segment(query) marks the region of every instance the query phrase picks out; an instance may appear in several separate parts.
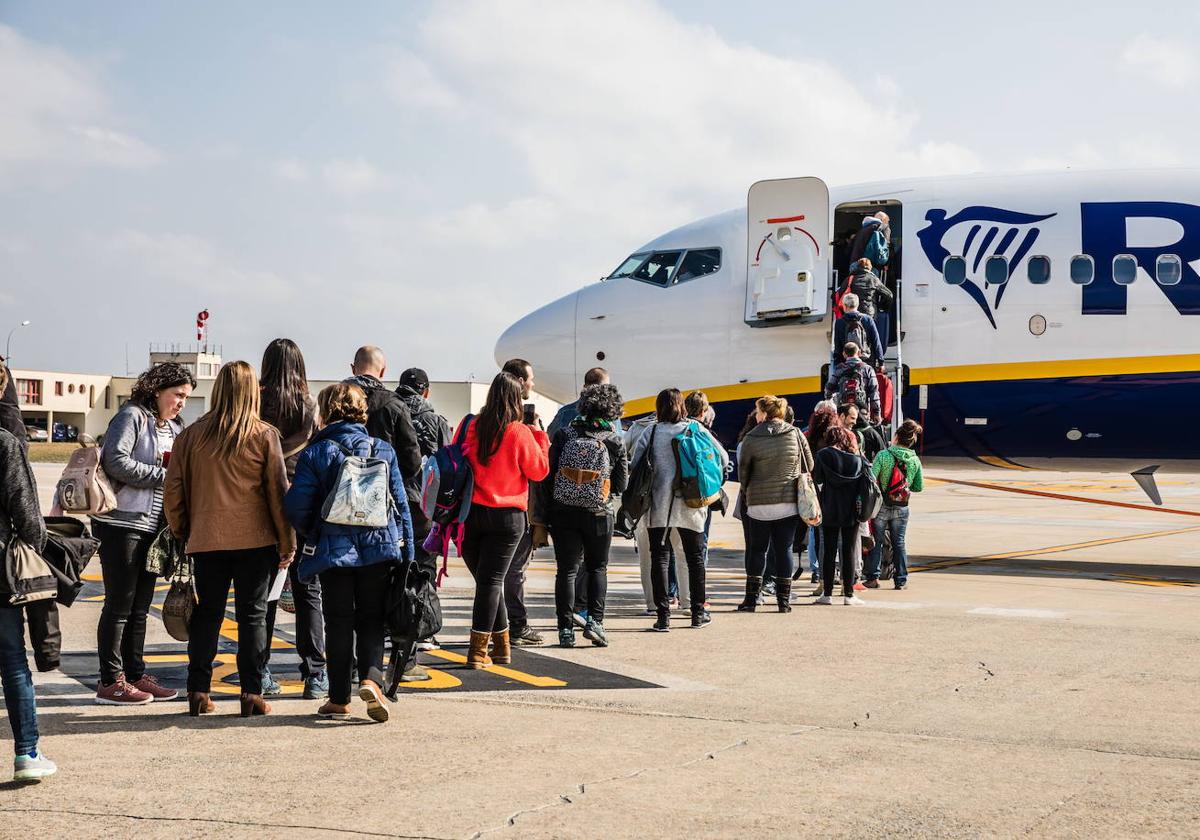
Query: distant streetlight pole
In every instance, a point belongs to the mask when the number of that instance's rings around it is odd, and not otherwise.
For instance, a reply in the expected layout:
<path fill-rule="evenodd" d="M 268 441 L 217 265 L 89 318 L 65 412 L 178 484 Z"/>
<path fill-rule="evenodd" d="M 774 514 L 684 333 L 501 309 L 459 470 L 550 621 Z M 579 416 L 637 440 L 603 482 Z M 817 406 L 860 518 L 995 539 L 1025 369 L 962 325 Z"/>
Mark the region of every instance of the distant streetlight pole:
<path fill-rule="evenodd" d="M 10 350 L 11 346 L 11 340 L 15 332 L 19 329 L 31 325 L 31 320 L 24 320 L 11 329 L 6 340 L 5 361 L 5 365 L 10 365 L 10 358 L 11 354 Z"/>

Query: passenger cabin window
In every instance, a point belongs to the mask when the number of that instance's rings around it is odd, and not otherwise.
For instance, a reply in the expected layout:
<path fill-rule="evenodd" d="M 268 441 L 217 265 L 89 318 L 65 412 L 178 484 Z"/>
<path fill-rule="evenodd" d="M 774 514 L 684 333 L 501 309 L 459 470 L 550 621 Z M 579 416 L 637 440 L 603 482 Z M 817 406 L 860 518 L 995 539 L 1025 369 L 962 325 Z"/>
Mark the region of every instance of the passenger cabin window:
<path fill-rule="evenodd" d="M 1051 263 L 1049 257 L 1040 255 L 1036 255 L 1029 258 L 1027 265 L 1027 270 L 1029 282 L 1036 285 L 1041 285 L 1049 283 L 1051 274 Z"/>
<path fill-rule="evenodd" d="M 1076 255 L 1071 258 L 1070 265 L 1070 278 L 1072 282 L 1078 285 L 1088 285 L 1093 281 L 1094 275 L 1094 262 L 1091 256 L 1085 255 Z"/>
<path fill-rule="evenodd" d="M 630 275 L 635 279 L 664 287 L 670 285 L 676 266 L 679 262 L 683 251 L 669 251 L 665 252 L 655 252 Z"/>
<path fill-rule="evenodd" d="M 645 261 L 649 254 L 645 253 L 634 254 L 627 258 L 623 262 L 607 279 L 614 279 L 629 276 Z"/>
<path fill-rule="evenodd" d="M 717 272 L 721 266 L 721 252 L 719 248 L 707 249 L 689 250 L 684 257 L 676 274 L 674 282 L 678 284 L 709 274 Z"/>
<path fill-rule="evenodd" d="M 993 285 L 1002 285 L 1007 282 L 1009 266 L 1007 257 L 998 255 L 993 255 L 986 260 L 985 267 L 985 279 L 988 284 Z"/>
<path fill-rule="evenodd" d="M 1134 256 L 1126 254 L 1121 254 L 1113 258 L 1113 277 L 1115 284 L 1128 286 L 1135 282 L 1137 274 L 1137 261 Z"/>
<path fill-rule="evenodd" d="M 1164 254 L 1157 257 L 1155 269 L 1157 282 L 1161 285 L 1168 286 L 1178 285 L 1182 278 L 1182 262 L 1179 256 L 1172 254 Z"/>
<path fill-rule="evenodd" d="M 962 285 L 966 279 L 966 261 L 962 256 L 947 256 L 944 261 L 943 266 L 943 275 L 945 283 L 952 285 Z"/>

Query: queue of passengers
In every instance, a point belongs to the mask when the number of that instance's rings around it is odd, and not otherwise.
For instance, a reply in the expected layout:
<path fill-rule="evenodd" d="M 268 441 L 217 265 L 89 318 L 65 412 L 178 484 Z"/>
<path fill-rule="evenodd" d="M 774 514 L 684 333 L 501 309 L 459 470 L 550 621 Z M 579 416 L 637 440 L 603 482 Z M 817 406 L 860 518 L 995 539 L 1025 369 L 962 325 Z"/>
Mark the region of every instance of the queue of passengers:
<path fill-rule="evenodd" d="M 697 630 L 711 624 L 705 574 L 712 514 L 729 506 L 721 486 L 729 470 L 729 455 L 710 430 L 716 415 L 704 394 L 669 388 L 657 394 L 654 415 L 623 428 L 624 402 L 603 368 L 588 370 L 578 401 L 561 409 L 548 434 L 529 404 L 535 373 L 527 360 L 511 359 L 493 379 L 480 413 L 465 417 L 454 434 L 429 403 L 429 379 L 421 369 L 406 369 L 395 392 L 383 386 L 387 363 L 380 348 L 364 346 L 355 353 L 350 378 L 310 396 L 300 348 L 288 339 L 276 339 L 265 351 L 259 376 L 248 362 L 227 362 L 216 375 L 209 411 L 185 429 L 180 415 L 196 382 L 187 368 L 169 362 L 144 371 L 106 433 L 100 466 L 115 488 L 115 508 L 92 517 L 106 596 L 97 627 L 98 704 L 140 705 L 179 696 L 148 672 L 144 650 L 148 613 L 158 579 L 146 562 L 154 538 L 167 529 L 193 558 L 196 599 L 188 628 L 187 709 L 192 717 L 210 713 L 214 657 L 232 586 L 238 645 L 237 666 L 242 717 L 270 714 L 268 697 L 281 692 L 267 665 L 277 603 L 267 599 L 278 575 L 287 575 L 286 598 L 294 614 L 304 698 L 326 700 L 316 711 L 323 718 L 346 719 L 355 683 L 371 720 L 389 719 L 383 689 L 387 571 L 397 564 L 415 563 L 432 578 L 438 558 L 426 547 L 432 524 L 421 509 L 421 462 L 452 441 L 459 442 L 475 479 L 459 551 L 475 582 L 466 668 L 511 663 L 511 646 L 542 642 L 528 622 L 523 583 L 531 551 L 550 537 L 556 561 L 555 610 L 559 645 L 574 647 L 576 626 L 594 646 L 606 647 L 607 566 L 617 518 L 635 480 L 644 500 L 633 527 L 653 631 L 670 631 L 672 608 L 682 607 Z M 879 419 L 878 393 L 867 388 L 856 344 L 848 342 L 826 394 L 850 399 L 819 404 L 805 429 L 798 429 L 786 400 L 768 394 L 758 400 L 738 445 L 739 498 L 733 509 L 746 526 L 746 597 L 737 610 L 754 612 L 770 574 L 781 613 L 791 610 L 792 555 L 808 545 L 818 604 L 831 604 L 838 558 L 845 604 L 863 603 L 854 593 L 863 534 L 859 497 L 864 475 L 886 488 L 865 570 L 865 587 L 879 587 L 882 533 L 890 535 L 897 590 L 906 584 L 907 494 L 922 490 L 920 463 L 913 450 L 921 428 L 907 420 L 885 448 L 874 425 Z M 16 743 L 18 780 L 53 774 L 55 765 L 38 752 L 36 713 L 24 645 L 24 612 L 0 595 L 0 674 Z M 41 551 L 46 534 L 24 445 L 0 429 L 0 544 L 18 539 Z M 353 454 L 385 462 L 390 498 L 384 525 L 333 524 L 326 515 L 344 463 Z M 680 459 L 681 440 L 717 475 L 716 492 L 694 498 L 702 477 L 687 474 Z M 820 515 L 803 522 L 799 493 L 807 475 L 819 494 Z M 430 679 L 412 653 L 400 664 L 404 682 Z"/>

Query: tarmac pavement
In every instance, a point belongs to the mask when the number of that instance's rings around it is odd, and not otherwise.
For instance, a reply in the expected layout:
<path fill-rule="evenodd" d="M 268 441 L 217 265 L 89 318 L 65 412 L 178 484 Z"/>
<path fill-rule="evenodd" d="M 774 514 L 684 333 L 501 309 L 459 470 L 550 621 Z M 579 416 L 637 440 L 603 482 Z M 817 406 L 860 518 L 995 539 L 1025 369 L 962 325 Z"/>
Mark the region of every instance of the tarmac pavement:
<path fill-rule="evenodd" d="M 300 700 L 290 616 L 281 612 L 271 667 L 289 692 L 266 718 L 240 719 L 230 676 L 220 683 L 217 715 L 191 719 L 182 701 L 126 709 L 93 705 L 98 582 L 64 615 L 64 672 L 37 676 L 43 749 L 61 766 L 58 776 L 34 787 L 0 786 L 0 837 L 305 837 L 554 838 L 808 836 L 857 837 L 1200 837 L 1200 476 L 1159 476 L 1167 513 L 1140 509 L 1147 502 L 1128 476 L 971 469 L 933 464 L 926 475 L 985 486 L 930 481 L 912 505 L 910 588 L 866 591 L 863 609 L 812 606 L 806 574 L 794 612 L 735 613 L 742 586 L 740 525 L 731 519 L 714 523 L 709 592 L 714 622 L 694 631 L 681 613 L 669 634 L 650 633 L 632 543 L 616 541 L 610 572 L 609 648 L 522 650 L 510 668 L 471 673 L 461 667 L 472 593 L 469 574 L 454 560 L 444 592 L 446 650 L 421 657 L 436 673 L 432 685 L 404 688 L 386 725 L 371 725 L 359 700 L 351 722 L 318 721 L 313 701 Z M 553 553 L 544 549 L 531 564 L 527 594 L 535 626 L 553 643 Z M 163 681 L 181 687 L 186 645 L 170 640 L 153 612 L 148 643 Z M 58 468 L 38 466 L 39 486 L 51 488 Z M 1086 497 L 1132 507 L 1075 502 L 1057 495 Z M 236 648 L 225 638 L 222 658 Z"/>

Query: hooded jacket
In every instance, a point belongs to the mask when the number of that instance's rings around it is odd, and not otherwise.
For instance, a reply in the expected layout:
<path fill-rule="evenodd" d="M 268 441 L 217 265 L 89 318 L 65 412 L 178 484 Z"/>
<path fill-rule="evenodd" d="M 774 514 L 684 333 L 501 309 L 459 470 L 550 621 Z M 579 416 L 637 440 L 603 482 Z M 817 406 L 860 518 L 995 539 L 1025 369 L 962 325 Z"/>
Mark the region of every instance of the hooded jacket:
<path fill-rule="evenodd" d="M 879 452 L 874 459 L 872 466 L 872 470 L 881 488 L 885 494 L 883 504 L 887 504 L 886 492 L 891 476 L 893 466 L 898 462 L 904 471 L 911 492 L 921 492 L 923 488 L 923 475 L 922 466 L 918 456 L 912 449 L 894 444 Z"/>
<path fill-rule="evenodd" d="M 827 447 L 817 452 L 814 460 L 813 479 L 818 488 L 822 514 L 822 526 L 850 527 L 858 524 L 857 507 L 858 483 L 863 471 L 869 467 L 861 457 L 832 447 Z"/>
<path fill-rule="evenodd" d="M 747 505 L 753 506 L 796 502 L 797 496 L 796 482 L 801 473 L 812 472 L 813 457 L 806 440 L 794 426 L 780 419 L 771 419 L 759 424 L 747 434 L 740 445 L 738 461 L 738 478 L 745 491 Z"/>
<path fill-rule="evenodd" d="M 864 257 L 870 258 L 876 267 L 888 264 L 890 257 L 889 251 L 890 229 L 883 226 L 881 221 L 873 216 L 865 216 L 852 244 L 850 262 L 851 267 L 858 260 Z M 876 236 L 880 237 L 871 250 L 873 254 L 868 252 L 870 243 Z"/>
<path fill-rule="evenodd" d="M 378 378 L 368 375 L 355 375 L 344 382 L 358 385 L 366 393 L 368 405 L 368 419 L 365 429 L 370 436 L 389 444 L 394 451 L 396 460 L 410 499 L 415 502 L 420 501 L 422 454 L 409 408 L 397 393 L 387 388 Z"/>
<path fill-rule="evenodd" d="M 849 282 L 849 290 L 859 298 L 858 312 L 873 319 L 879 307 L 890 309 L 894 295 L 874 272 L 854 264 Z"/>
<path fill-rule="evenodd" d="M 412 522 L 394 450 L 388 443 L 376 440 L 374 444 L 374 457 L 384 460 L 389 464 L 389 488 L 393 504 L 387 526 L 380 528 L 331 524 L 321 520 L 321 510 L 326 499 L 335 487 L 341 466 L 346 456 L 341 447 L 363 456 L 371 452 L 372 439 L 362 424 L 342 421 L 328 425 L 318 433 L 299 458 L 294 482 L 284 497 L 284 509 L 288 520 L 302 538 L 305 546 L 299 558 L 298 577 L 307 582 L 330 568 L 360 567 L 385 562 L 406 562 L 414 557 L 414 540 Z"/>
<path fill-rule="evenodd" d="M 437 413 L 433 405 L 417 391 L 406 385 L 399 385 L 395 392 L 408 409 L 416 434 L 420 453 L 423 458 L 435 453 L 450 442 L 450 429 L 446 418 Z"/>

